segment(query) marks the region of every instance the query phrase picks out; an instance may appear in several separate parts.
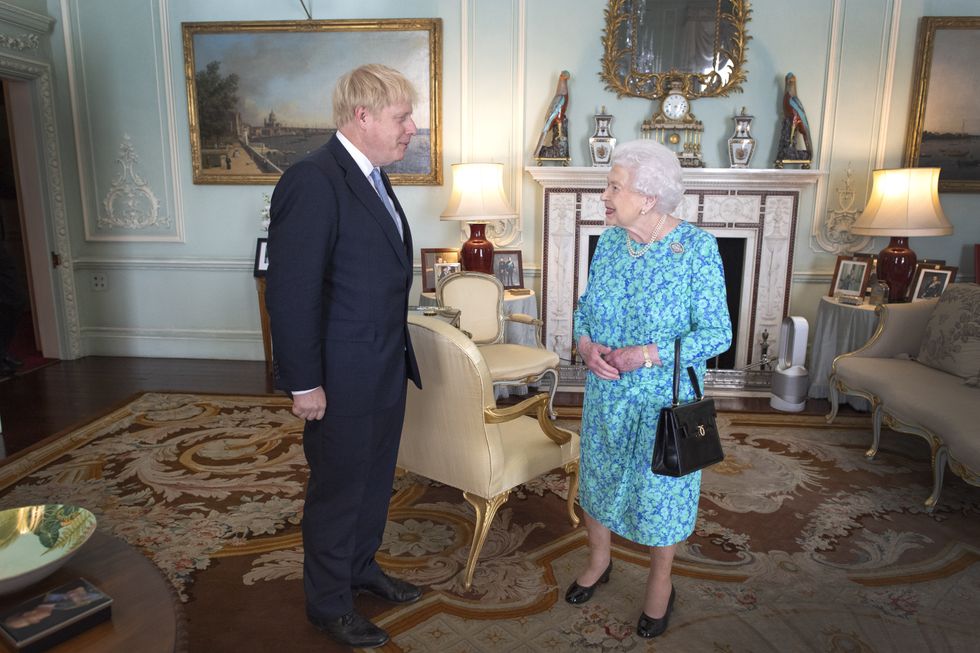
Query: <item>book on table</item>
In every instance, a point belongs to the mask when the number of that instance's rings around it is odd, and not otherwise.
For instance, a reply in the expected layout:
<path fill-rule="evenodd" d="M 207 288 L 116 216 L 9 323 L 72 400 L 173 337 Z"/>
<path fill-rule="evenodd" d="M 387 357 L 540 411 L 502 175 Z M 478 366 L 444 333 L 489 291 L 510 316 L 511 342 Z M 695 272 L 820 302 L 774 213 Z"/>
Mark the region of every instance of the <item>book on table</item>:
<path fill-rule="evenodd" d="M 18 652 L 35 653 L 45 650 L 74 636 L 110 618 L 112 599 L 85 579 L 79 578 L 0 611 L 0 636 Z"/>

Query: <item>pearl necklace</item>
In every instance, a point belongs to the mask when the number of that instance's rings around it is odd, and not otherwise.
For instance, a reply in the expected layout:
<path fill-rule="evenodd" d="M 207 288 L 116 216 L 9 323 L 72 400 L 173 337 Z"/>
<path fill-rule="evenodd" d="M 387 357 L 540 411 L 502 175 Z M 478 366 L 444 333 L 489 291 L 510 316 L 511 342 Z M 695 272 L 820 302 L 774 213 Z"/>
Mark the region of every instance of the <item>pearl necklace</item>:
<path fill-rule="evenodd" d="M 630 256 L 634 258 L 638 258 L 644 255 L 651 247 L 653 243 L 659 240 L 661 231 L 666 222 L 667 214 L 665 213 L 661 215 L 661 216 L 657 224 L 654 229 L 651 240 L 638 249 L 634 250 L 632 240 L 628 233 L 626 239 L 627 249 Z"/>

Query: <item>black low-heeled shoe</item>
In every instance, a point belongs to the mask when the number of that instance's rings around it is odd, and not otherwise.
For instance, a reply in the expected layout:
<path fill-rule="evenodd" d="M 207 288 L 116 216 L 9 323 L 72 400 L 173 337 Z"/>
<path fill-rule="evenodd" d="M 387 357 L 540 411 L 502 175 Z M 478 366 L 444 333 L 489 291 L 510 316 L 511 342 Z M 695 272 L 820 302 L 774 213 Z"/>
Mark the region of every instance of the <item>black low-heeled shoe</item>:
<path fill-rule="evenodd" d="M 636 631 L 639 636 L 645 638 L 653 638 L 662 634 L 666 631 L 673 604 L 675 599 L 675 591 L 672 584 L 668 605 L 664 614 L 661 618 L 657 619 L 652 618 L 642 612 L 638 622 Z"/>
<path fill-rule="evenodd" d="M 565 600 L 570 604 L 577 605 L 582 604 L 590 600 L 597 586 L 609 582 L 612 566 L 612 561 L 611 559 L 606 569 L 597 581 L 593 584 L 589 586 L 581 586 L 575 580 L 568 588 L 565 595 Z"/>

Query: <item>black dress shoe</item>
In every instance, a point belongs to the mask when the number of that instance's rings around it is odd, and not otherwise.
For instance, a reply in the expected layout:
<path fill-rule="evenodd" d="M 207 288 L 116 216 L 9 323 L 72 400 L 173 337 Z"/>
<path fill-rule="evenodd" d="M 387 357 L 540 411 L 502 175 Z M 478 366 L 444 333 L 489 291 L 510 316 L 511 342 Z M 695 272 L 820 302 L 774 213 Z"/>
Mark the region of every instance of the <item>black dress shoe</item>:
<path fill-rule="evenodd" d="M 597 586 L 601 583 L 609 583 L 612 566 L 612 561 L 611 559 L 606 569 L 597 581 L 593 584 L 589 586 L 581 586 L 575 581 L 570 585 L 566 592 L 565 597 L 566 602 L 575 605 L 582 604 L 590 600 Z"/>
<path fill-rule="evenodd" d="M 643 611 L 637 625 L 637 633 L 640 637 L 647 638 L 654 638 L 664 633 L 667 629 L 668 623 L 675 597 L 675 591 L 673 586 L 671 586 L 671 592 L 666 610 L 663 616 L 658 619 L 651 618 Z"/>
<path fill-rule="evenodd" d="M 308 618 L 311 623 L 338 643 L 354 648 L 373 648 L 382 646 L 390 640 L 389 635 L 382 629 L 356 612 L 352 611 L 342 616 L 332 619 L 318 618 L 308 614 Z"/>
<path fill-rule="evenodd" d="M 416 602 L 422 596 L 422 589 L 406 581 L 388 575 L 382 572 L 376 578 L 369 582 L 351 587 L 355 593 L 368 592 L 390 602 L 401 604 Z"/>

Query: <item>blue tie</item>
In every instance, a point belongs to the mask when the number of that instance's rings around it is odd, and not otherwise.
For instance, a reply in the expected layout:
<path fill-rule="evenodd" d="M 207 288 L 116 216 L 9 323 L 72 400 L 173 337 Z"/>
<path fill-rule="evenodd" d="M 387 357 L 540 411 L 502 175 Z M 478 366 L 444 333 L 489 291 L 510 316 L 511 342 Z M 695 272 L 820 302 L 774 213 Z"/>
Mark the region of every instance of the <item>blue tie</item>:
<path fill-rule="evenodd" d="M 394 222 L 400 237 L 404 239 L 401 221 L 400 217 L 396 211 L 382 181 L 379 168 L 374 167 L 370 175 L 374 186 L 381 199 Z"/>

